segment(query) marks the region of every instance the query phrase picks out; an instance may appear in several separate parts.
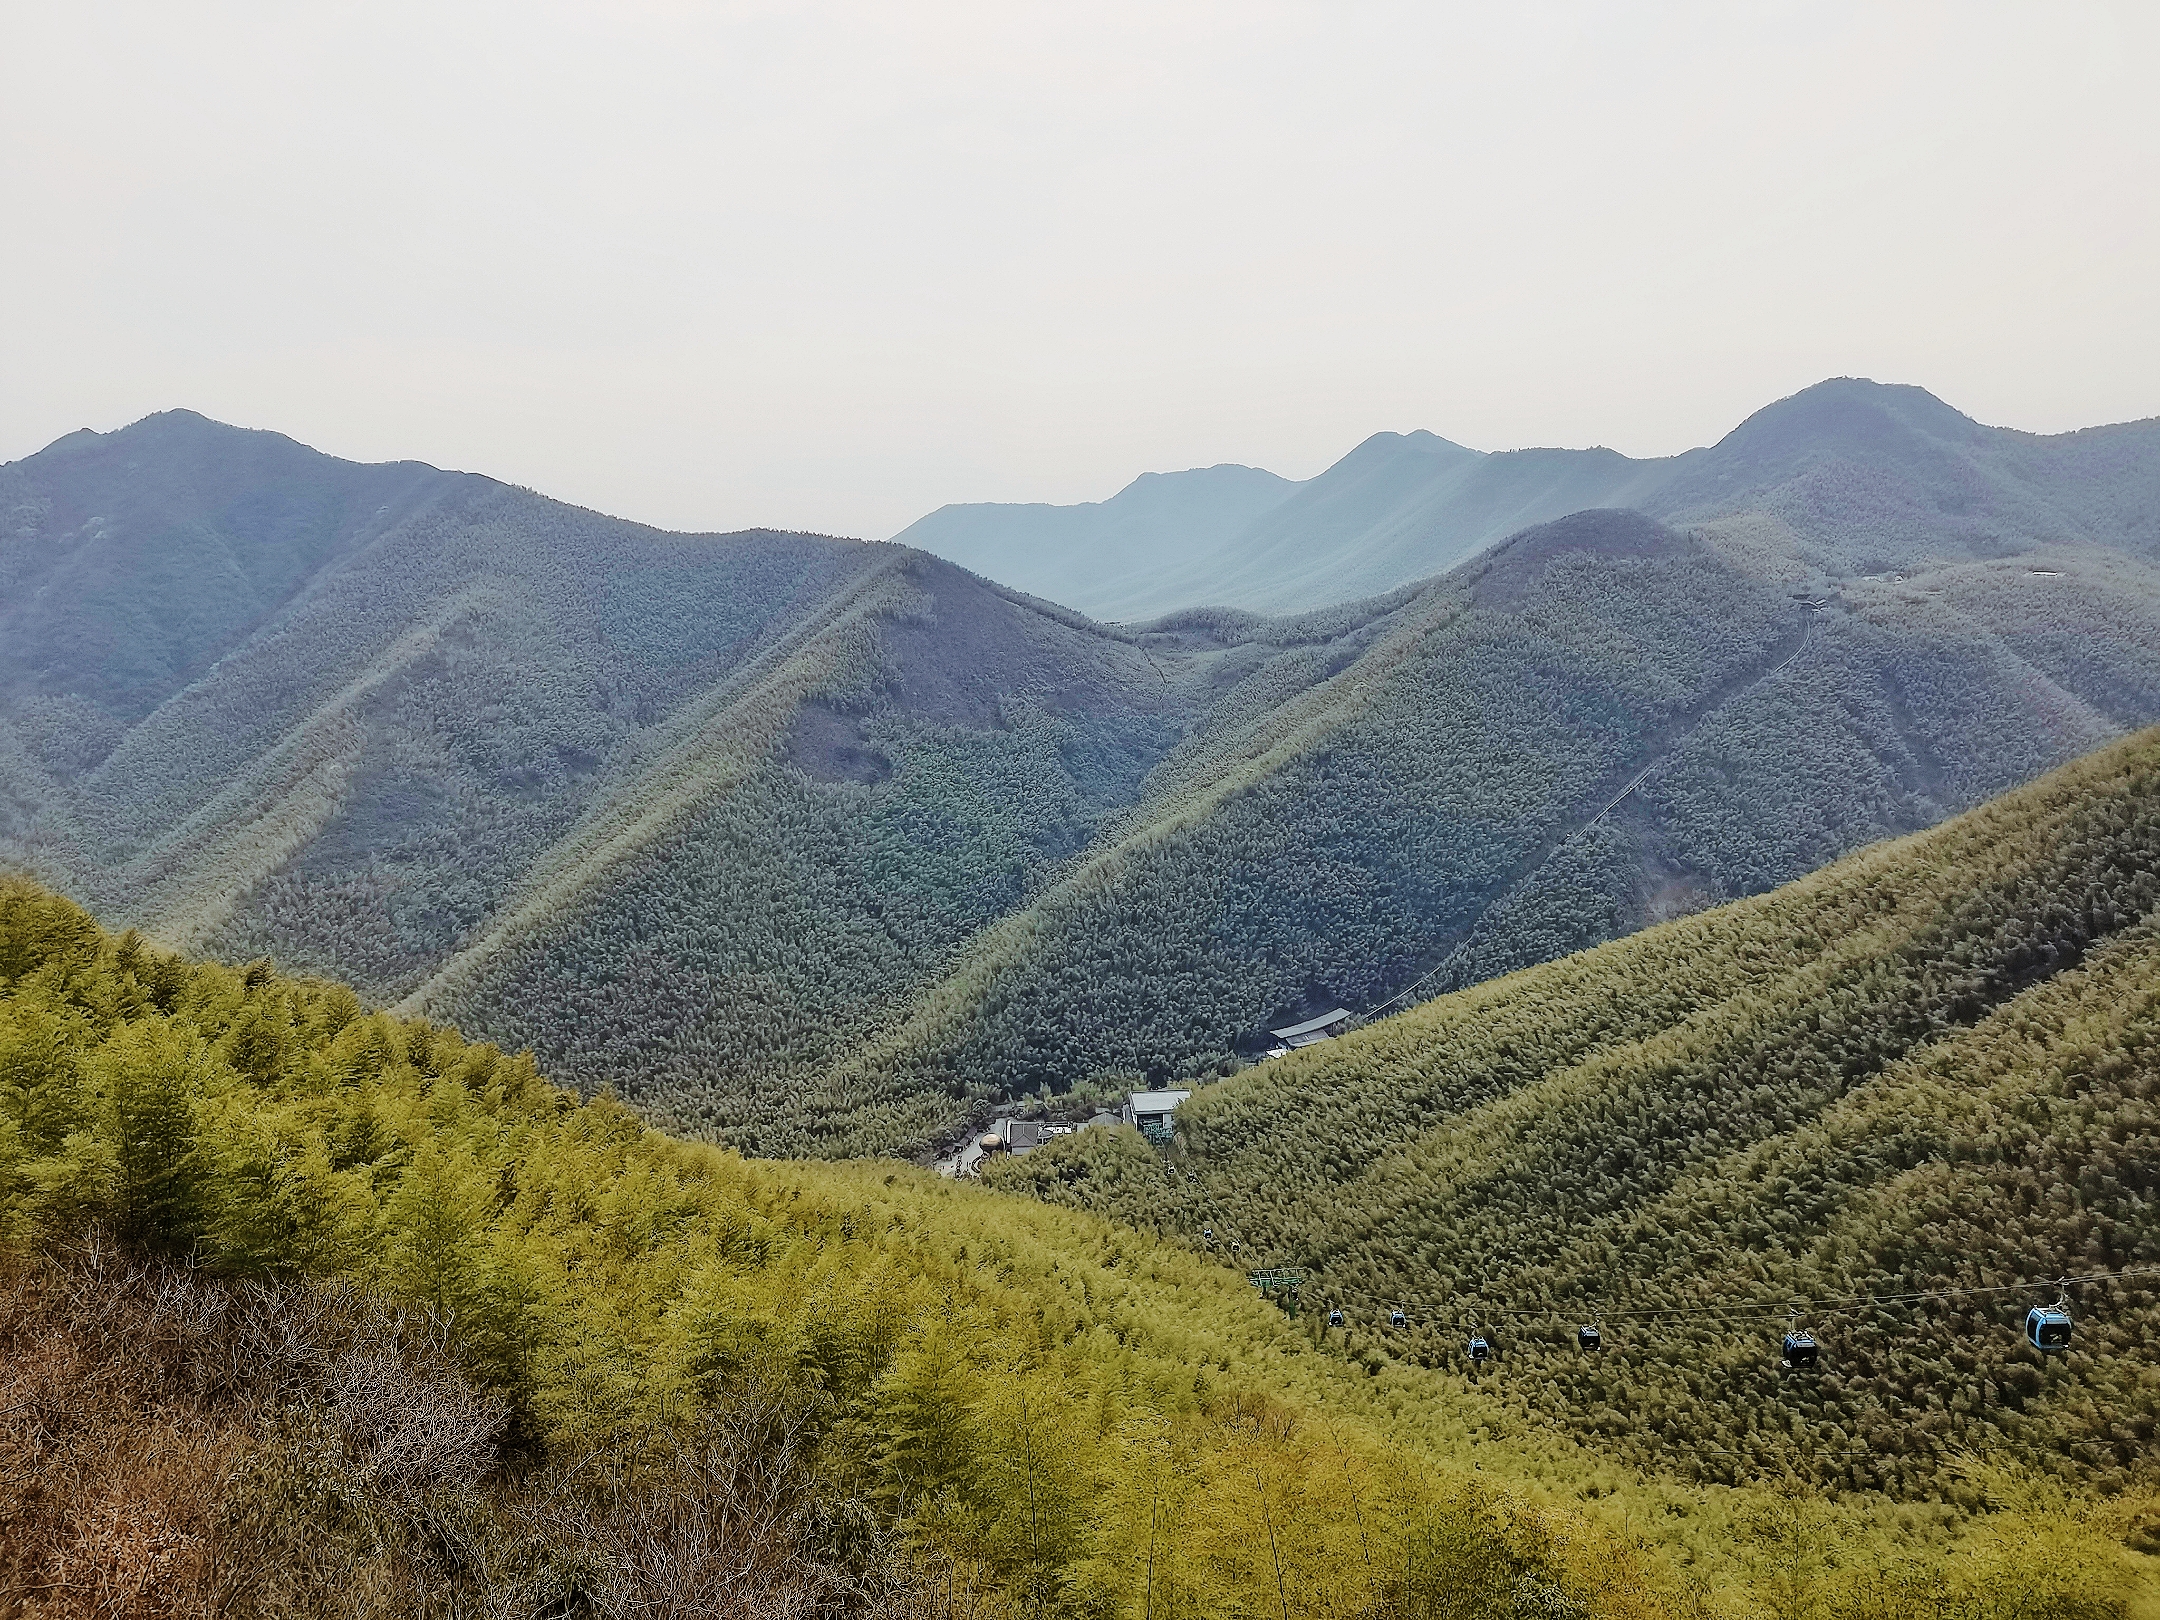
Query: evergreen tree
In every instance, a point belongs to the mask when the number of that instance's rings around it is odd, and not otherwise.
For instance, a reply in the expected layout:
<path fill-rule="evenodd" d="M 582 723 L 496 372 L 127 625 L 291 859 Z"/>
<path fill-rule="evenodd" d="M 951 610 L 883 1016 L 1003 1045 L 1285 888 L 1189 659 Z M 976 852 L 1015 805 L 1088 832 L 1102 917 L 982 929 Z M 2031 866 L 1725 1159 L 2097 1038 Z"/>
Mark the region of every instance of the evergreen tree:
<path fill-rule="evenodd" d="M 219 1069 L 201 1036 L 152 1016 L 118 1031 L 98 1053 L 94 1066 L 106 1116 L 106 1131 L 118 1177 L 113 1214 L 120 1235 L 154 1250 L 177 1252 L 189 1248 L 201 1234 L 207 1207 L 204 1167 L 197 1145 L 195 1107 Z"/>

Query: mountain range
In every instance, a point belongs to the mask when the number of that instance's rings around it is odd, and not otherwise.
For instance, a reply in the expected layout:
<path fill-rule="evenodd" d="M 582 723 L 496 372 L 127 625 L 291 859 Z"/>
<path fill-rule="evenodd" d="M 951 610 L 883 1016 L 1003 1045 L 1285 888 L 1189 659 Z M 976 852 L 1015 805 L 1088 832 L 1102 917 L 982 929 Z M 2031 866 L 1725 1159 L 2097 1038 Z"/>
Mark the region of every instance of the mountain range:
<path fill-rule="evenodd" d="M 418 463 L 364 466 L 177 411 L 0 467 L 0 899 L 0 1607 L 214 1613 L 1302 1614 L 2138 1620 L 2157 1587 L 2160 1286 L 2160 579 L 2147 425 L 2012 443 L 1917 393 L 1837 382 L 1765 411 L 1692 470 L 1694 513 L 1594 505 L 1507 530 L 1435 575 L 1282 617 L 1217 604 L 1105 623 L 912 547 L 795 533 L 670 534 Z M 1123 1091 L 1178 1085 L 1169 1132 L 1096 1121 L 955 1179 L 921 1169 L 999 1111 L 1076 1122 Z M 1153 485 L 1128 505 L 1127 560 L 1207 525 Z M 1329 504 L 1218 468 L 1269 523 Z M 1282 1053 L 1271 1030 L 1342 1007 L 1337 1037 Z"/>
<path fill-rule="evenodd" d="M 2068 542 L 2127 548 L 2150 556 L 2160 543 L 2160 424 L 2151 420 L 2048 437 L 1983 426 L 1918 388 L 1839 378 L 1764 408 L 1714 445 L 1664 459 L 1634 460 L 1607 449 L 1476 452 L 1426 432 L 1376 434 L 1313 479 L 1295 485 L 1250 468 L 1224 467 L 1143 477 L 1104 503 L 1075 506 L 950 505 L 916 521 L 895 539 L 1101 618 L 1136 621 L 1203 604 L 1285 615 L 1377 595 L 1448 569 L 1509 533 L 1589 507 L 1628 507 L 1677 525 L 1740 521 L 1767 530 L 1778 544 L 1813 561 L 1866 573 Z"/>
<path fill-rule="evenodd" d="M 896 534 L 893 543 L 914 546 L 981 574 L 1013 583 L 1035 595 L 1108 619 L 1147 619 L 1177 607 L 1220 602 L 1246 607 L 1231 596 L 1207 594 L 1173 599 L 1161 579 L 1166 564 L 1178 568 L 1231 547 L 1247 527 L 1306 486 L 1254 467 L 1227 464 L 1181 472 L 1143 474 L 1107 501 L 1066 506 L 1003 503 L 948 505 Z"/>
<path fill-rule="evenodd" d="M 910 547 L 779 532 L 674 535 L 417 463 L 365 467 L 177 411 L 0 467 L 0 859 L 169 944 L 349 979 L 368 997 L 522 1048 L 588 1092 L 613 1084 L 653 1118 L 767 1154 L 918 1150 L 993 1099 L 1187 1079 L 1237 1069 L 1286 1018 L 1410 1003 L 1798 877 L 1862 844 L 1929 825 L 2160 717 L 2160 559 L 2153 423 L 2039 440 L 1978 427 L 1920 391 L 1838 381 L 1761 412 L 1717 448 L 1658 465 L 1685 524 L 1599 507 L 1514 530 L 1428 579 L 1279 619 L 1217 605 L 1108 625 Z M 1513 462 L 1401 440 L 1354 487 L 1416 505 L 1385 469 L 1405 454 L 1495 477 Z M 1334 510 L 1316 479 L 1253 519 Z M 1256 501 L 1282 492 L 1234 473 L 1217 480 Z"/>

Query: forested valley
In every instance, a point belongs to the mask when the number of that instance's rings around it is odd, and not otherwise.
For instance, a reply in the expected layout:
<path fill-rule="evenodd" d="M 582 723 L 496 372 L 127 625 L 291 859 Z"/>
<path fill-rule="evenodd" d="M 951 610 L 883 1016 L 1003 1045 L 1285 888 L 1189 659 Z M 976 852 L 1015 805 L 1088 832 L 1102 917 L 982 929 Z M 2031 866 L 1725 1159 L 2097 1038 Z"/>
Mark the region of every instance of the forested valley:
<path fill-rule="evenodd" d="M 2138 426 L 2010 444 L 1919 393 L 1838 383 L 1761 412 L 1695 469 L 1684 527 L 1629 512 L 1583 512 L 1518 534 L 1431 582 L 1285 619 L 1198 607 L 1143 625 L 1101 626 L 904 548 L 793 534 L 669 535 L 469 475 L 348 463 L 176 412 L 110 435 L 78 434 L 0 473 L 0 859 L 160 942 L 349 979 L 362 995 L 534 1053 L 552 1075 L 588 1094 L 611 1085 L 654 1120 L 757 1153 L 916 1152 L 997 1101 L 1217 1076 L 1253 1060 L 1285 1019 L 1406 1004 L 1793 879 L 1859 845 L 1929 825 L 2160 716 L 2160 582 Z"/>
<path fill-rule="evenodd" d="M 2160 208 L 2160 3 L 1933 5 L 877 4 L 871 0 L 335 5 L 10 5 L 0 35 L 0 1616 L 0 1620 L 2160 1620 Z"/>
<path fill-rule="evenodd" d="M 2139 461 L 2087 444 L 2089 513 L 1945 496 L 1944 468 L 1816 398 L 1771 424 L 1774 456 L 1686 521 L 1592 509 L 1519 530 L 1435 579 L 1283 619 L 1200 605 L 1141 625 L 1102 625 L 906 548 L 787 533 L 665 535 L 467 474 L 351 464 L 176 412 L 0 470 L 0 860 L 0 1037 L 0 1612 L 264 1613 L 1245 1616 L 2144 1620 L 2160 1538 L 2153 1061 L 2160 956 L 2160 571 L 2139 527 Z M 1083 1109 L 1122 1087 L 1191 1085 L 1171 1143 L 1098 1126 L 957 1183 L 900 1162 L 996 1105 Z M 1343 1005 L 1363 1028 L 1265 1059 L 1275 1024 Z M 2054 1355 L 2019 1337 L 2023 1311 L 2061 1296 L 2077 1326 Z M 1782 1334 L 1806 1330 L 1820 1361 L 1781 1366 Z"/>
<path fill-rule="evenodd" d="M 892 1163 L 775 1163 L 661 1136 L 610 1098 L 581 1103 L 531 1066 L 436 1023 L 370 1011 L 347 986 L 166 954 L 25 882 L 0 880 L 0 1602 L 17 1614 L 804 1616 L 1520 1617 L 1622 1620 L 1799 1613 L 1834 1620 L 2134 1620 L 2160 1510 L 2147 1469 L 2074 1492 L 2041 1466 L 1974 1452 L 1932 1492 L 1844 1500 L 1762 1473 L 1730 1488 L 1544 1430 L 1505 1385 L 1369 1348 L 1355 1357 L 1187 1242 Z M 2065 1384 L 2102 1400 L 2105 1352 L 2017 1396 L 2035 1422 Z M 1826 1395 L 1766 1385 L 1760 1423 L 1808 1423 Z"/>
<path fill-rule="evenodd" d="M 1993 1456 L 2082 1492 L 2121 1493 L 2154 1476 L 2160 1407 L 2160 741 L 2150 729 L 1931 831 L 1872 847 L 1792 885 L 1453 994 L 1200 1090 L 1179 1111 L 1175 1148 L 1153 1148 L 1132 1131 L 1087 1132 L 991 1170 L 998 1186 L 1132 1221 L 1245 1266 L 1301 1270 L 1311 1339 L 1375 1370 L 1402 1364 L 1474 1372 L 1485 1397 L 1644 1469 L 1730 1482 L 1777 1470 L 1843 1490 L 1917 1501 L 1957 1495 L 1961 1459 Z M 2071 1350 L 2047 1357 L 2020 1336 L 2025 1311 L 2061 1298 L 2078 1322 Z M 1781 1336 L 1799 1326 L 1819 1341 L 1819 1371 L 1781 1370 Z M 1465 1358 L 1473 1333 L 1496 1351 L 1482 1371 Z M 1602 1323 L 1602 1348 L 1585 1354 L 1577 1330 Z"/>

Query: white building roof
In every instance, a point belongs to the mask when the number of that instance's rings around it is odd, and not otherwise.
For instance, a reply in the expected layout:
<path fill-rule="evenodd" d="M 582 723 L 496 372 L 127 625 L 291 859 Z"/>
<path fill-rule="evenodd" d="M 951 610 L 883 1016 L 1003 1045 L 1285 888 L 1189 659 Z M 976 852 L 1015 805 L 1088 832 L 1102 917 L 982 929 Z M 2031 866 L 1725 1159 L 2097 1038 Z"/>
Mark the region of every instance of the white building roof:
<path fill-rule="evenodd" d="M 1296 1037 L 1315 1035 L 1333 1025 L 1347 1020 L 1353 1016 L 1348 1009 L 1338 1008 L 1320 1016 L 1286 1028 L 1274 1029 L 1268 1032 L 1280 1040 L 1291 1041 Z"/>

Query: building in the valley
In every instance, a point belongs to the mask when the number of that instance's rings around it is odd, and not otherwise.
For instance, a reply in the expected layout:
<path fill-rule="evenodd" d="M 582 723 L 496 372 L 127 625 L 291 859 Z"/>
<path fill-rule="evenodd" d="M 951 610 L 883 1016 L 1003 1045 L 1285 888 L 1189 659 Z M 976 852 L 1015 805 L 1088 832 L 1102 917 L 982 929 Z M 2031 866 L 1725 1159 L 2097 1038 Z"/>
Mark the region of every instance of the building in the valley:
<path fill-rule="evenodd" d="M 1137 1092 L 1131 1094 L 1122 1111 L 1123 1122 L 1135 1125 L 1151 1140 L 1167 1141 L 1174 1132 L 1174 1115 L 1178 1106 L 1192 1095 L 1188 1089 Z"/>
<path fill-rule="evenodd" d="M 979 1171 L 985 1158 L 1002 1152 L 1021 1156 L 1060 1136 L 1071 1134 L 1075 1127 L 1010 1117 L 999 1117 L 979 1136 L 967 1141 L 953 1157 L 940 1164 L 941 1173 L 962 1176 L 973 1175 Z"/>
<path fill-rule="evenodd" d="M 1070 1134 L 1071 1127 L 1048 1124 L 1043 1122 L 1008 1117 L 996 1120 L 991 1132 L 985 1134 L 984 1145 L 988 1149 L 992 1136 L 997 1139 L 999 1147 L 1018 1155 L 1028 1152 L 1057 1136 Z"/>
<path fill-rule="evenodd" d="M 1348 1010 L 1339 1007 L 1323 1015 L 1285 1028 L 1275 1029 L 1269 1032 L 1279 1044 L 1278 1050 L 1292 1050 L 1332 1038 L 1344 1032 L 1354 1015 Z"/>

